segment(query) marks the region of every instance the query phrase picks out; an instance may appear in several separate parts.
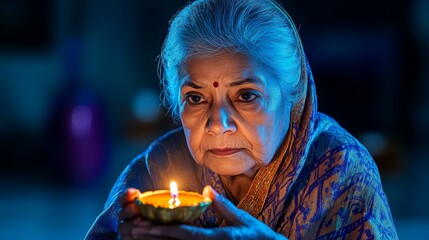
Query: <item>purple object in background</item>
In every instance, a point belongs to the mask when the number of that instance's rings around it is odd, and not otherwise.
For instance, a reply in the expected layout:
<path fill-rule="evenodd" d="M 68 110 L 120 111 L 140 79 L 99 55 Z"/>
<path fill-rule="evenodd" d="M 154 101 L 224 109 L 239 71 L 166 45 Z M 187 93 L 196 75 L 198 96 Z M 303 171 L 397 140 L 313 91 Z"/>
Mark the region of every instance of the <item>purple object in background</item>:
<path fill-rule="evenodd" d="M 66 129 L 65 156 L 69 180 L 76 183 L 89 183 L 96 180 L 100 176 L 101 172 L 104 167 L 105 149 L 103 135 L 103 120 L 101 110 L 90 91 L 86 89 L 81 89 L 80 92 L 76 92 L 75 101 L 70 103 L 68 107 L 64 126 Z"/>
<path fill-rule="evenodd" d="M 79 39 L 73 39 L 66 42 L 63 54 L 65 79 L 63 89 L 59 92 L 52 116 L 52 124 L 50 134 L 52 138 L 50 149 L 52 153 L 52 169 L 55 180 L 63 183 L 75 185 L 85 185 L 90 184 L 98 180 L 103 172 L 106 164 L 106 157 L 107 143 L 105 131 L 105 120 L 101 103 L 93 90 L 84 84 L 82 70 L 82 48 Z"/>

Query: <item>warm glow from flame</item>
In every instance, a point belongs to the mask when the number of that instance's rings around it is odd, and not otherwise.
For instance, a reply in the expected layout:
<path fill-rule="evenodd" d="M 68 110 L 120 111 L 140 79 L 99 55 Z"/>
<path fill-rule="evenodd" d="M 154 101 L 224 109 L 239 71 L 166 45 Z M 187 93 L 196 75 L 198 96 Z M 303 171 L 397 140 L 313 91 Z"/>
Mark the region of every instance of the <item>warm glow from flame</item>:
<path fill-rule="evenodd" d="M 170 184 L 170 192 L 172 197 L 177 197 L 178 195 L 178 189 L 177 185 L 175 181 L 171 181 Z"/>
<path fill-rule="evenodd" d="M 170 208 L 174 208 L 174 206 L 176 207 L 180 205 L 180 201 L 178 197 L 178 189 L 177 185 L 175 181 L 171 181 L 170 184 L 170 189 L 171 197 L 169 201 L 170 207 Z"/>

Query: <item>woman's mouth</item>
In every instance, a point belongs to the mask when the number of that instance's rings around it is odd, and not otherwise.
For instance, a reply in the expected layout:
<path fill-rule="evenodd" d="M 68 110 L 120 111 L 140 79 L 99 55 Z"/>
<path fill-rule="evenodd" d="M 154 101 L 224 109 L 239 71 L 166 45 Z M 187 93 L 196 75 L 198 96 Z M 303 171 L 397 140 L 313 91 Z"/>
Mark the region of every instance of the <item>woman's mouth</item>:
<path fill-rule="evenodd" d="M 226 148 L 222 149 L 211 149 L 208 151 L 215 155 L 222 156 L 226 156 L 234 154 L 242 150 L 243 149 L 237 148 Z"/>

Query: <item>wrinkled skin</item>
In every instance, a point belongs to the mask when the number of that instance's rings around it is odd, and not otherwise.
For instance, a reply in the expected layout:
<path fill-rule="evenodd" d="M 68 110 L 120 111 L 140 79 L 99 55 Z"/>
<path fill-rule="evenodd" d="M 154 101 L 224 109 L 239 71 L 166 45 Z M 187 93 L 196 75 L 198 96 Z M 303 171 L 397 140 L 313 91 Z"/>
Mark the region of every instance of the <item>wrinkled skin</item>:
<path fill-rule="evenodd" d="M 220 175 L 223 183 L 236 202 L 240 201 L 246 194 L 258 169 L 269 164 L 288 130 L 290 115 L 290 106 L 283 96 L 280 84 L 267 73 L 264 68 L 243 55 L 222 52 L 217 55 L 190 59 L 187 64 L 188 80 L 183 83 L 180 90 L 181 103 L 180 108 L 180 115 L 189 150 L 197 164 L 210 168 L 214 172 Z M 283 239 L 286 238 L 276 233 L 263 223 L 237 207 L 227 199 L 217 193 L 210 187 L 206 187 L 203 194 L 213 200 L 213 210 L 219 213 L 227 220 L 228 226 L 219 228 L 201 228 L 184 224 L 168 225 L 160 225 L 143 220 L 140 216 L 134 200 L 140 192 L 136 189 L 129 189 L 120 198 L 122 208 L 119 215 L 119 224 L 118 231 L 122 239 Z"/>
<path fill-rule="evenodd" d="M 221 52 L 216 55 L 208 57 L 194 57 L 187 61 L 187 80 L 182 84 L 180 92 L 181 99 L 180 114 L 182 124 L 189 149 L 195 161 L 200 165 L 208 167 L 214 172 L 222 176 L 234 176 L 243 175 L 253 178 L 258 169 L 269 164 L 287 132 L 289 127 L 290 113 L 290 104 L 283 95 L 282 88 L 278 81 L 271 76 L 264 67 L 243 55 Z"/>

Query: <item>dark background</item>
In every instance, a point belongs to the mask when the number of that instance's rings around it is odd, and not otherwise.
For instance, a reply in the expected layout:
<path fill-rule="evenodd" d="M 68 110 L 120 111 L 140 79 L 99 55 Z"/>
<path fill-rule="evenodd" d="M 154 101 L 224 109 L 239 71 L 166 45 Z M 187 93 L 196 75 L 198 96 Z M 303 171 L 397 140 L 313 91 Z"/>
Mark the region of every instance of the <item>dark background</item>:
<path fill-rule="evenodd" d="M 152 140 L 174 126 L 163 108 L 159 108 L 159 85 L 156 59 L 167 31 L 169 18 L 188 1 L 147 0 L 143 1 L 67 0 L 0 0 L 0 188 L 0 235 L 6 239 L 81 239 L 101 210 L 110 188 L 120 173 L 130 160 L 145 149 Z M 297 26 L 314 75 L 318 92 L 319 110 L 330 115 L 360 140 L 369 149 L 377 163 L 400 237 L 404 239 L 427 239 L 429 235 L 429 193 L 427 189 L 429 165 L 429 22 L 429 0 L 393 1 L 288 0 L 282 2 Z"/>

